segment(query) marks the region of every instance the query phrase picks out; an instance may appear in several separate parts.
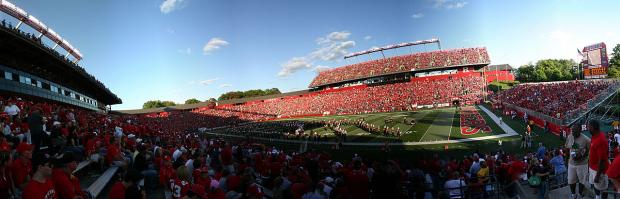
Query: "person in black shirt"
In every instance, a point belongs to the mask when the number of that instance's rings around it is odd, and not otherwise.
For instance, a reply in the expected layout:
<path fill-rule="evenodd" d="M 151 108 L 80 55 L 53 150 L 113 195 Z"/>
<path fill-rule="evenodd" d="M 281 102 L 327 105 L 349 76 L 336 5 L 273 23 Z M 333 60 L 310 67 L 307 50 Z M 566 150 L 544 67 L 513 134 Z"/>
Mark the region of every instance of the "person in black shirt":
<path fill-rule="evenodd" d="M 157 176 L 157 172 L 153 169 L 151 163 L 151 159 L 152 155 L 145 149 L 144 145 L 140 144 L 139 143 L 137 147 L 138 149 L 138 153 L 135 158 L 133 164 L 134 169 L 141 172 L 141 174 L 145 177 L 145 181 L 149 188 L 153 188 L 157 185 L 155 177 Z"/>
<path fill-rule="evenodd" d="M 35 147 L 34 148 L 34 152 L 38 151 L 42 145 L 43 129 L 43 119 L 38 109 L 34 109 L 29 115 L 27 119 L 27 122 L 30 129 L 31 139 L 32 143 Z"/>
<path fill-rule="evenodd" d="M 544 199 L 547 193 L 548 189 L 547 180 L 550 173 L 550 168 L 547 162 L 542 160 L 538 160 L 538 165 L 536 165 L 533 170 L 534 175 L 538 176 L 541 180 L 540 186 L 538 188 L 538 198 L 540 199 Z"/>

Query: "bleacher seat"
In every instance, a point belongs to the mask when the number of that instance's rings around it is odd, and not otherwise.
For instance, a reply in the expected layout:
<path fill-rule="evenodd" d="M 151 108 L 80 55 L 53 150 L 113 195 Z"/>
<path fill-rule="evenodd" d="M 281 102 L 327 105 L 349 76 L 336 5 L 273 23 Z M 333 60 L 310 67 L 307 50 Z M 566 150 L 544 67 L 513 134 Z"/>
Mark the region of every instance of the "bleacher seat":
<path fill-rule="evenodd" d="M 110 181 L 119 169 L 119 167 L 110 167 L 94 182 L 88 187 L 87 191 L 95 198 L 98 196 Z"/>

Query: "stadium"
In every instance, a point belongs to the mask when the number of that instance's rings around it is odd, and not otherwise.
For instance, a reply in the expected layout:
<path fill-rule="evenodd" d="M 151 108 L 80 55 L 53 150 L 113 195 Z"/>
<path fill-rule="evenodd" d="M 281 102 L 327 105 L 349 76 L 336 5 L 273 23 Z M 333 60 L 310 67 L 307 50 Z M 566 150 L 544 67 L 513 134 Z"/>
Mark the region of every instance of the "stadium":
<path fill-rule="evenodd" d="M 133 69 L 121 66 L 130 81 L 121 83 L 122 76 L 90 67 L 91 61 L 69 42 L 74 37 L 61 35 L 73 28 L 65 25 L 73 23 L 56 17 L 37 19 L 28 9 L 41 7 L 21 2 L 0 0 L 0 103 L 4 109 L 0 116 L 0 198 L 275 198 L 576 198 L 620 198 L 620 163 L 618 143 L 620 139 L 620 82 L 617 78 L 620 65 L 620 43 L 608 55 L 606 42 L 578 47 L 579 62 L 568 59 L 541 59 L 537 62 L 513 67 L 491 46 L 470 44 L 457 47 L 438 37 L 404 37 L 395 42 L 379 42 L 355 52 L 343 48 L 356 43 L 348 40 L 350 32 L 333 32 L 315 41 L 322 49 L 290 60 L 305 62 L 293 70 L 285 63 L 278 76 L 313 67 L 309 82 L 301 78 L 282 78 L 277 81 L 301 82 L 305 87 L 280 92 L 278 88 L 260 90 L 265 78 L 252 83 L 254 77 L 246 79 L 248 91 L 223 91 L 219 99 L 189 100 L 184 103 L 147 101 L 142 108 L 118 109 L 119 105 L 136 100 L 143 93 L 155 95 L 156 91 L 144 86 L 165 79 L 183 81 L 190 78 L 174 79 L 172 70 L 164 70 L 164 76 L 152 76 L 149 70 L 132 73 Z M 203 48 L 203 56 L 214 59 L 214 53 L 230 43 L 214 36 Z M 165 0 L 159 7 L 162 15 L 187 7 L 189 2 Z M 452 11 L 465 7 L 469 2 L 438 1 L 430 8 Z M 103 45 L 85 45 L 89 53 L 108 54 Z M 84 37 L 79 30 L 74 40 L 100 40 L 109 44 L 113 39 Z M 151 46 L 127 46 L 112 49 L 126 54 L 122 48 L 148 50 Z M 308 60 L 335 65 L 324 69 Z M 198 83 L 206 86 L 223 78 L 214 78 Z M 178 89 L 193 93 L 191 82 Z M 120 35 L 134 39 L 151 37 L 147 35 Z M 183 56 L 192 55 L 192 50 L 178 50 Z M 165 31 L 168 36 L 183 33 L 169 29 Z M 416 20 L 425 16 L 418 13 L 410 17 Z M 218 88 L 223 89 L 231 85 L 221 84 Z M 239 74 L 231 79 L 245 79 Z M 361 40 L 368 41 L 373 37 L 367 36 Z M 57 26 L 65 31 L 55 32 Z M 260 70 L 247 72 L 261 74 Z"/>

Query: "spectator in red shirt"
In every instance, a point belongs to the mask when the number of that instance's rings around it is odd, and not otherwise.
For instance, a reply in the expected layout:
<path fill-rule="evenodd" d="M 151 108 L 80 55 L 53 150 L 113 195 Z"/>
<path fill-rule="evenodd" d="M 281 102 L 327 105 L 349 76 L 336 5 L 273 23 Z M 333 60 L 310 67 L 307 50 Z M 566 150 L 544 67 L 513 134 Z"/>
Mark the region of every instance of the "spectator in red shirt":
<path fill-rule="evenodd" d="M 588 163 L 590 170 L 589 182 L 594 185 L 597 198 L 601 198 L 606 199 L 608 194 L 602 192 L 608 189 L 608 178 L 606 174 L 605 175 L 606 171 L 609 166 L 608 145 L 607 139 L 605 133 L 600 132 L 600 127 L 598 121 L 594 120 L 590 120 L 588 128 L 592 135 L 591 139 L 591 143 L 589 157 L 589 163 Z"/>
<path fill-rule="evenodd" d="M 0 143 L 0 198 L 9 198 L 9 196 L 13 195 L 14 192 L 12 184 L 12 179 L 10 175 L 9 164 L 9 163 L 11 159 L 10 151 L 11 151 L 10 147 L 6 141 L 1 138 L 0 137 L 1 142 Z"/>
<path fill-rule="evenodd" d="M 56 160 L 55 168 L 52 173 L 52 179 L 56 187 L 57 193 L 60 199 L 77 199 L 86 197 L 86 194 L 82 190 L 79 180 L 76 176 L 72 175 L 73 171 L 77 168 L 77 161 L 74 154 L 70 152 L 66 152 L 60 158 Z"/>
<path fill-rule="evenodd" d="M 110 165 L 117 166 L 122 166 L 125 170 L 127 166 L 127 162 L 122 155 L 120 150 L 118 141 L 116 141 L 116 138 L 111 138 L 110 141 L 110 145 L 108 145 L 106 156 L 106 162 Z"/>
<path fill-rule="evenodd" d="M 54 185 L 50 177 L 52 173 L 52 164 L 49 158 L 47 158 L 45 154 L 37 154 L 32 161 L 32 165 L 36 170 L 31 179 L 25 188 L 21 199 L 57 199 L 58 197 L 55 190 Z"/>
<path fill-rule="evenodd" d="M 171 184 L 172 198 L 175 199 L 179 199 L 185 197 L 187 193 L 190 188 L 190 183 L 189 179 L 191 176 L 186 166 L 181 166 L 177 168 L 177 178 L 172 181 Z"/>
<path fill-rule="evenodd" d="M 115 183 L 111 188 L 109 196 L 109 199 L 126 199 L 125 194 L 127 189 L 131 187 L 137 186 L 138 183 L 143 177 L 141 173 L 133 169 L 129 169 L 131 170 L 128 170 L 123 180 L 123 181 Z M 143 194 L 143 198 L 145 198 L 144 196 Z"/>
<path fill-rule="evenodd" d="M 235 173 L 234 168 L 232 162 L 233 159 L 232 154 L 232 149 L 230 145 L 228 144 L 226 144 L 223 148 L 223 149 L 220 155 L 220 160 L 222 163 L 222 165 L 232 173 Z"/>
<path fill-rule="evenodd" d="M 15 187 L 21 190 L 23 190 L 30 179 L 30 173 L 32 170 L 32 152 L 33 146 L 22 141 L 17 147 L 17 151 L 20 155 L 20 158 L 14 161 L 11 165 L 11 172 Z"/>
<path fill-rule="evenodd" d="M 368 176 L 364 170 L 362 170 L 362 165 L 361 161 L 357 160 L 354 163 L 354 167 L 352 171 L 348 173 L 345 177 L 345 181 L 347 182 L 349 189 L 350 190 L 354 190 L 354 191 L 350 193 L 353 198 L 369 198 L 369 191 L 370 189 Z M 392 179 L 395 180 L 401 180 L 399 179 Z"/>
<path fill-rule="evenodd" d="M 613 162 L 612 163 L 606 173 L 609 178 L 613 183 L 615 187 L 615 190 L 620 193 L 620 155 L 616 155 Z"/>

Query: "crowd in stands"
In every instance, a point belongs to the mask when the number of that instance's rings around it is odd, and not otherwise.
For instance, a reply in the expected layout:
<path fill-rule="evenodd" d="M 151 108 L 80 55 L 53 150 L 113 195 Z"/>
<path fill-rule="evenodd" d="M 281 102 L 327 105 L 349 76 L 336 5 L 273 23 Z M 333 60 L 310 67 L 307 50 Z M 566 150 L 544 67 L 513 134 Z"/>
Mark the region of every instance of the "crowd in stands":
<path fill-rule="evenodd" d="M 440 68 L 452 66 L 471 65 L 489 63 L 490 61 L 488 54 L 485 48 L 464 48 L 462 49 L 440 50 L 439 51 L 423 52 L 375 60 L 349 65 L 320 72 L 318 76 L 312 81 L 309 87 L 313 87 L 341 82 L 345 81 L 389 74 L 406 72 L 418 69 Z"/>
<path fill-rule="evenodd" d="M 445 159 L 437 155 L 410 160 L 368 159 L 356 154 L 346 160 L 335 160 L 329 153 L 316 151 L 287 151 L 271 146 L 247 140 L 233 141 L 201 135 L 195 130 L 177 131 L 170 119 L 175 117 L 117 116 L 87 111 L 47 102 L 11 97 L 0 100 L 4 108 L 2 115 L 3 133 L 0 139 L 0 198 L 88 198 L 90 193 L 80 187 L 79 179 L 73 174 L 79 161 L 86 160 L 101 164 L 105 167 L 120 167 L 122 180 L 117 182 L 115 177 L 108 198 L 146 198 L 146 192 L 164 189 L 167 198 L 261 198 L 267 194 L 274 198 L 424 198 L 430 196 L 438 198 L 457 198 L 492 195 L 501 190 L 504 194 L 515 194 L 511 187 L 537 175 L 545 184 L 551 181 L 564 181 L 564 177 L 556 177 L 569 169 L 564 169 L 571 153 L 561 149 L 547 149 L 541 144 L 536 152 L 518 156 L 498 151 L 489 155 L 478 151 L 460 159 L 452 158 Z M 614 171 L 619 171 L 620 157 L 607 167 L 607 175 L 612 181 L 620 179 Z M 281 124 L 301 133 L 299 122 L 286 122 Z M 607 148 L 592 148 L 595 153 L 607 152 Z M 567 143 L 566 148 L 574 149 L 574 144 Z M 545 193 L 545 189 L 541 188 L 539 193 Z M 612 152 L 617 153 L 617 144 Z M 262 129 L 275 128 L 266 126 Z"/>
<path fill-rule="evenodd" d="M 570 81 L 566 82 L 543 83 L 531 84 L 521 84 L 509 90 L 499 93 L 491 98 L 497 101 L 514 105 L 532 110 L 556 118 L 561 119 L 565 118 L 565 114 L 571 110 L 577 109 L 599 94 L 613 84 L 617 82 L 614 81 Z"/>
<path fill-rule="evenodd" d="M 459 77 L 428 80 L 364 87 L 357 87 L 353 89 L 346 90 L 321 94 L 307 95 L 302 97 L 277 99 L 260 103 L 255 103 L 244 105 L 234 106 L 228 109 L 232 111 L 251 113 L 260 113 L 264 116 L 277 116 L 281 117 L 318 114 L 356 114 L 376 112 L 386 112 L 406 110 L 411 110 L 413 105 L 433 105 L 451 103 L 453 99 L 458 99 L 465 104 L 472 104 L 478 101 L 483 94 L 484 82 L 482 77 L 474 76 L 469 76 L 465 77 Z"/>
<path fill-rule="evenodd" d="M 26 39 L 30 40 L 35 43 L 48 50 L 52 54 L 56 55 L 60 60 L 64 60 L 65 64 L 72 67 L 77 71 L 82 74 L 82 76 L 86 77 L 90 80 L 96 83 L 96 85 L 103 89 L 116 98 L 119 98 L 114 94 L 101 82 L 92 75 L 88 73 L 85 69 L 58 52 L 50 47 L 46 46 L 42 41 L 42 37 L 38 37 L 32 33 L 25 32 L 19 29 L 17 29 L 9 22 L 7 23 L 4 19 L 0 22 L 1 26 L 0 27 L 11 31 L 16 33 Z"/>

